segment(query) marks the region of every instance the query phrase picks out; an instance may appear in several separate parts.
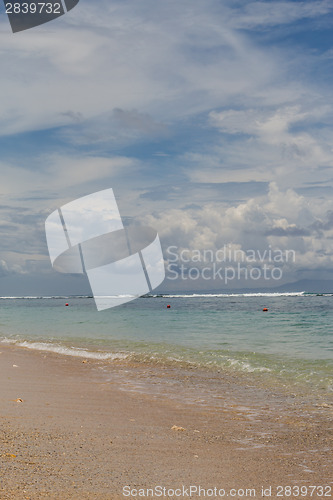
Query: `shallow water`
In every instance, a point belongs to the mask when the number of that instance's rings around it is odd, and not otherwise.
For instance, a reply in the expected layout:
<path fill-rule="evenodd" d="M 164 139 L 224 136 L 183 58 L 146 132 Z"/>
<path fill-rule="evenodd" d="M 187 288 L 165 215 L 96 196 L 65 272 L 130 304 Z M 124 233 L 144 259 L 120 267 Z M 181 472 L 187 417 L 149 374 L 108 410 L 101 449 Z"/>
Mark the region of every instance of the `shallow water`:
<path fill-rule="evenodd" d="M 115 308 L 97 312 L 93 299 L 88 297 L 14 298 L 0 298 L 0 336 L 3 342 L 15 343 L 28 348 L 53 351 L 63 354 L 111 360 L 117 358 L 179 366 L 190 366 L 211 370 L 250 374 L 272 383 L 277 382 L 293 386 L 304 385 L 313 391 L 333 393 L 333 296 L 329 294 L 320 296 L 301 293 L 297 294 L 239 294 L 225 295 L 219 294 L 171 295 L 144 297 Z M 268 312 L 262 312 L 264 307 L 268 308 Z M 67 301 L 70 307 L 64 307 Z"/>

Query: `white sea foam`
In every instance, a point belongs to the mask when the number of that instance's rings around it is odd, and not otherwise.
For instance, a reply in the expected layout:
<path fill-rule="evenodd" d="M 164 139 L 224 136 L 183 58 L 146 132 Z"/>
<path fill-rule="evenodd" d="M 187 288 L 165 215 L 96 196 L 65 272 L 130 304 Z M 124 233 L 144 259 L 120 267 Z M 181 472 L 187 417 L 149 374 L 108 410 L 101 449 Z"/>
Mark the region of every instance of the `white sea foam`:
<path fill-rule="evenodd" d="M 306 292 L 302 291 L 300 292 L 268 292 L 246 293 L 228 293 L 206 294 L 200 294 L 196 293 L 190 294 L 169 294 L 153 295 L 153 297 L 178 298 L 192 298 L 205 297 L 209 298 L 214 297 L 222 297 L 220 298 L 227 297 L 272 297 L 295 296 L 303 296 Z"/>
<path fill-rule="evenodd" d="M 0 343 L 10 344 L 29 349 L 47 352 L 52 352 L 63 355 L 87 358 L 92 359 L 105 360 L 128 359 L 132 358 L 134 353 L 116 352 L 115 353 L 105 352 L 88 351 L 86 348 L 60 346 L 62 345 L 43 342 L 34 342 L 15 340 L 17 339 L 3 338 Z M 256 367 L 246 362 L 231 358 L 226 358 L 226 365 L 232 368 L 249 373 L 254 372 L 270 372 L 271 370 L 265 367 Z M 142 353 L 134 356 L 137 359 L 141 357 L 146 361 L 164 361 L 180 363 L 186 362 L 184 363 L 191 365 L 195 365 L 196 363 L 192 361 L 183 359 L 175 356 L 167 356 L 159 355 L 159 353 L 147 353 L 144 356 Z M 209 366 L 211 363 L 207 362 Z"/>
<path fill-rule="evenodd" d="M 18 341 L 13 339 L 9 339 L 5 338 L 0 342 L 8 344 L 13 344 L 17 346 L 29 349 L 48 352 L 52 352 L 64 355 L 87 358 L 91 359 L 106 360 L 126 359 L 130 355 L 127 353 L 118 352 L 114 353 L 89 351 L 84 348 L 72 347 L 68 347 L 49 343 L 39 342 Z"/>
<path fill-rule="evenodd" d="M 164 297 L 167 298 L 193 298 L 204 297 L 208 298 L 215 297 L 270 297 L 297 296 L 304 296 L 308 292 L 301 291 L 299 292 L 262 292 L 236 293 L 196 293 L 188 294 L 190 293 L 174 294 L 150 294 L 143 297 L 156 298 Z M 0 296 L 0 300 L 27 299 L 33 300 L 48 299 L 82 299 L 93 298 L 92 296 L 86 295 L 79 295 L 75 296 Z M 104 296 L 99 296 L 99 298 L 135 298 L 136 296 L 128 294 L 120 294 L 122 295 Z M 332 295 L 326 293 L 322 295 Z M 308 295 L 316 295 L 311 293 Z"/>
<path fill-rule="evenodd" d="M 230 367 L 234 367 L 241 370 L 249 373 L 258 372 L 269 372 L 273 371 L 269 368 L 265 367 L 256 367 L 251 365 L 250 363 L 238 360 L 232 358 L 228 358 L 227 360 L 228 364 Z"/>

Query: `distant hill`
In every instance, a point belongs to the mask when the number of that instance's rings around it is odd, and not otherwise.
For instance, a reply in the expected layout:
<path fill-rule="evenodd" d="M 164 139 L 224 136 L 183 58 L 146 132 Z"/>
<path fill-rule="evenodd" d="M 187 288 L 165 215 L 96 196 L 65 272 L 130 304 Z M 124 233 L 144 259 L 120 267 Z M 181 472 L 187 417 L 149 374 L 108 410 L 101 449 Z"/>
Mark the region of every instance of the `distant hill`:
<path fill-rule="evenodd" d="M 302 292 L 302 291 L 310 293 L 333 293 L 333 280 L 314 280 L 305 279 L 295 282 L 285 284 L 277 287 L 263 288 L 235 288 L 231 289 L 225 288 L 216 289 L 184 290 L 179 289 L 171 291 L 170 290 L 166 291 L 160 287 L 152 293 L 162 293 L 173 294 L 186 293 L 190 294 L 197 293 L 210 293 L 214 294 L 219 293 L 256 293 L 260 292 L 264 293 L 285 292 Z"/>
<path fill-rule="evenodd" d="M 333 280 L 312 280 L 304 279 L 293 283 L 289 283 L 273 289 L 268 290 L 270 291 L 284 292 L 291 292 L 302 291 L 316 293 L 333 293 Z"/>

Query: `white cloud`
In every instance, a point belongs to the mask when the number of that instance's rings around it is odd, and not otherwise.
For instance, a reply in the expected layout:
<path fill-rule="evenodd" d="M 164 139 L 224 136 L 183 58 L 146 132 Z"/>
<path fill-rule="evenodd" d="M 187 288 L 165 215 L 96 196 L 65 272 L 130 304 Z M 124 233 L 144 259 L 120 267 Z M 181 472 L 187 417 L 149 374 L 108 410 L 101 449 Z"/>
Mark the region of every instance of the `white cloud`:
<path fill-rule="evenodd" d="M 211 1 L 211 10 L 207 10 L 207 4 L 190 1 L 181 4 L 169 3 L 166 16 L 166 6 L 149 2 L 133 9 L 133 4 L 116 4 L 111 8 L 108 3 L 96 3 L 94 7 L 86 5 L 77 7 L 73 14 L 33 30 L 29 30 L 14 36 L 4 30 L 0 33 L 2 82 L 2 93 L 7 96 L 0 115 L 0 134 L 10 134 L 30 130 L 65 125 L 69 122 L 65 112 L 81 113 L 84 119 L 90 119 L 117 108 L 142 111 L 152 114 L 154 119 L 172 120 L 212 108 L 233 96 L 253 92 L 255 88 L 272 83 L 279 73 L 274 61 L 264 50 L 251 43 L 249 39 L 227 27 L 223 11 L 216 17 L 217 3 Z M 87 10 L 92 14 L 89 23 L 86 18 Z"/>
<path fill-rule="evenodd" d="M 301 1 L 294 2 L 282 1 L 271 1 L 267 2 L 261 1 L 247 3 L 243 8 L 239 10 L 239 16 L 231 19 L 233 26 L 241 28 L 246 28 L 250 29 L 256 27 L 261 27 L 266 28 L 269 26 L 274 26 L 284 24 L 290 24 L 296 21 L 315 18 L 332 12 L 332 5 L 328 0 L 310 1 L 309 2 Z"/>
<path fill-rule="evenodd" d="M 225 246 L 246 252 L 251 249 L 262 252 L 266 249 L 294 250 L 296 255 L 295 263 L 291 261 L 283 264 L 284 269 L 289 273 L 289 281 L 293 280 L 299 271 L 306 269 L 319 270 L 333 270 L 333 248 L 331 243 L 333 235 L 333 224 L 327 225 L 326 230 L 319 235 L 314 229 L 316 221 L 325 221 L 333 207 L 333 201 L 329 200 L 323 204 L 316 201 L 310 202 L 305 198 L 296 194 L 292 189 L 285 190 L 279 190 L 276 184 L 272 183 L 267 195 L 250 199 L 244 203 L 228 207 L 224 204 L 207 204 L 200 209 L 191 208 L 181 210 L 175 209 L 166 214 L 162 213 L 146 217 L 145 222 L 157 229 L 166 249 L 170 246 L 176 246 L 179 251 L 186 249 L 189 253 L 195 250 L 203 251 L 209 249 L 215 251 Z"/>
<path fill-rule="evenodd" d="M 147 113 L 141 113 L 134 109 L 130 110 L 116 108 L 111 112 L 107 112 L 91 119 L 87 120 L 83 120 L 81 114 L 78 115 L 69 111 L 63 114 L 72 120 L 68 127 L 63 128 L 58 135 L 62 140 L 75 146 L 88 145 L 108 145 L 112 144 L 118 147 L 139 142 L 141 140 L 149 140 L 168 137 L 171 133 L 165 124 L 156 121 Z"/>
<path fill-rule="evenodd" d="M 205 153 L 187 153 L 184 157 L 186 164 L 185 170 L 190 179 L 195 182 L 210 182 L 214 183 L 233 182 L 268 182 L 274 179 L 280 186 L 297 188 L 326 183 L 330 186 L 332 179 L 333 152 L 332 145 L 332 134 L 330 126 L 332 111 L 332 106 L 328 104 L 315 107 L 302 104 L 274 107 L 270 106 L 260 108 L 228 109 L 221 111 L 213 111 L 209 113 L 210 124 L 222 132 L 220 145 L 216 144 Z M 319 129 L 318 123 L 322 124 Z"/>
<path fill-rule="evenodd" d="M 25 195 L 25 197 L 33 196 L 40 197 L 40 196 L 52 198 L 51 193 L 58 191 L 60 196 L 66 195 L 68 191 L 74 188 L 82 189 L 82 186 L 93 181 L 103 181 L 103 179 L 114 179 L 118 176 L 122 176 L 125 168 L 128 174 L 133 173 L 139 166 L 139 162 L 127 157 L 114 157 L 108 158 L 95 156 L 55 154 L 51 154 L 47 155 L 43 155 L 35 160 L 35 165 L 31 165 L 31 160 L 29 167 L 24 168 L 14 163 L 0 163 L 0 168 L 2 175 L 2 194 L 8 201 L 14 193 L 15 197 Z"/>

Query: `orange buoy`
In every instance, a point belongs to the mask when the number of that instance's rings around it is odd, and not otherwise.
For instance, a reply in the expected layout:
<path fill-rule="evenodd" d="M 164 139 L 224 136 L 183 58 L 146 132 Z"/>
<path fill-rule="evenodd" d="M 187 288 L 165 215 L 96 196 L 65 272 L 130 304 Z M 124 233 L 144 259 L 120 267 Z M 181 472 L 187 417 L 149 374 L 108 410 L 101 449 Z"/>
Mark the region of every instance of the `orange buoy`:
<path fill-rule="evenodd" d="M 171 308 L 171 307 L 168 303 L 167 308 Z"/>
<path fill-rule="evenodd" d="M 263 308 L 263 311 L 266 312 L 268 311 L 268 308 Z"/>
<path fill-rule="evenodd" d="M 69 306 L 68 302 L 67 304 L 66 302 L 65 306 Z"/>

